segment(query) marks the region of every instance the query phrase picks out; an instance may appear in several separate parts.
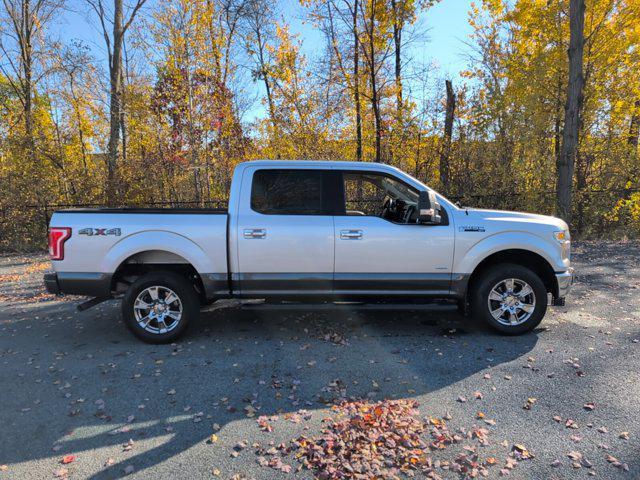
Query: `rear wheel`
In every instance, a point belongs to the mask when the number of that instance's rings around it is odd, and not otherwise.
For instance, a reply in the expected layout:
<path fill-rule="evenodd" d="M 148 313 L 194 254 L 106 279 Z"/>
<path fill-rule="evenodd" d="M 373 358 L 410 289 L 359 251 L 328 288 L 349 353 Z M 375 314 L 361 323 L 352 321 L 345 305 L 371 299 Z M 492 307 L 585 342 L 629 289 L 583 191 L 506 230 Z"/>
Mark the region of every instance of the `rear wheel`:
<path fill-rule="evenodd" d="M 545 285 L 537 274 L 525 267 L 514 264 L 503 264 L 494 266 L 481 276 L 471 293 L 473 312 L 474 316 L 484 321 L 493 328 L 503 333 L 515 335 L 531 331 L 542 321 L 547 309 L 547 293 Z"/>
<path fill-rule="evenodd" d="M 187 279 L 172 272 L 153 272 L 145 275 L 136 280 L 126 293 L 122 302 L 122 314 L 126 325 L 135 336 L 148 343 L 166 343 L 174 341 L 184 333 L 190 321 L 199 315 L 199 304 L 198 297 L 193 287 Z"/>

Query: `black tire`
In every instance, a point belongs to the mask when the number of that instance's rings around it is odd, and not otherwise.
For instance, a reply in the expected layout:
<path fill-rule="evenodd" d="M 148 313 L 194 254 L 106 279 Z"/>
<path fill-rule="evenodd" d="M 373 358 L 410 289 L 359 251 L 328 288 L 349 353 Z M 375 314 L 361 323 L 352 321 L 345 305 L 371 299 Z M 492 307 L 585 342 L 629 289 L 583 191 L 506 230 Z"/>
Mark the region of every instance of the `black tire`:
<path fill-rule="evenodd" d="M 483 321 L 494 329 L 504 334 L 511 335 L 523 334 L 532 330 L 541 323 L 547 309 L 547 290 L 541 278 L 530 269 L 516 264 L 501 264 L 492 267 L 485 272 L 481 276 L 474 284 L 470 293 L 473 317 Z M 513 325 L 507 325 L 499 321 L 492 315 L 489 304 L 489 296 L 493 288 L 501 282 L 508 279 L 515 279 L 526 282 L 531 288 L 535 297 L 535 305 L 531 314 L 526 320 L 521 323 Z M 523 310 L 517 310 L 516 313 L 524 314 Z M 508 312 L 505 312 L 505 317 L 509 316 Z M 495 306 L 495 302 L 490 302 Z"/>
<path fill-rule="evenodd" d="M 164 271 L 159 271 L 146 274 L 137 279 L 128 289 L 122 300 L 122 316 L 126 326 L 136 337 L 145 342 L 156 344 L 173 342 L 184 334 L 190 322 L 199 316 L 200 307 L 199 298 L 192 284 L 184 277 L 172 272 Z M 173 307 L 176 311 L 181 307 L 181 314 L 179 319 L 169 318 L 171 325 L 169 330 L 162 332 L 161 325 L 156 318 L 150 320 L 149 327 L 158 331 L 149 331 L 139 324 L 136 315 L 134 305 L 138 296 L 147 289 L 156 286 L 160 288 L 159 298 L 164 294 L 166 299 L 166 288 L 174 293 L 180 302 L 172 302 Z M 142 310 L 141 315 L 147 310 Z"/>

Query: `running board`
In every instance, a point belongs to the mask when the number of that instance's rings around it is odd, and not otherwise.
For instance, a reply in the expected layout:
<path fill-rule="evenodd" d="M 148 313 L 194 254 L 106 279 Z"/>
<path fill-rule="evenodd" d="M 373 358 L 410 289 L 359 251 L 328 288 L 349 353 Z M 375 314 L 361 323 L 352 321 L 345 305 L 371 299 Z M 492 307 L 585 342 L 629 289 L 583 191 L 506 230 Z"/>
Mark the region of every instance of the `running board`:
<path fill-rule="evenodd" d="M 359 311 L 363 310 L 378 311 L 428 311 L 439 312 L 452 311 L 456 309 L 456 304 L 439 304 L 435 303 L 431 304 L 400 303 L 390 304 L 363 304 L 355 303 L 343 304 L 323 303 L 319 304 L 305 303 L 287 303 L 283 304 L 263 303 L 261 304 L 246 304 L 240 305 L 240 310 L 251 311 L 298 311 L 302 310 L 327 311 Z"/>

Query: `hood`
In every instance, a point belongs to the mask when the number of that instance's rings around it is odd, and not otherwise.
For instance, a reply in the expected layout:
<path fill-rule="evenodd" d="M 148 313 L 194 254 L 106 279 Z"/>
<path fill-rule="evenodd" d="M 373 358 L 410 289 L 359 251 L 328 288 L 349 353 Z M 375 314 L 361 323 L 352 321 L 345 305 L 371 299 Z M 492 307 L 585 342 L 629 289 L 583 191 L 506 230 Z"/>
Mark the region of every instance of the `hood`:
<path fill-rule="evenodd" d="M 469 208 L 467 217 L 468 219 L 483 220 L 489 222 L 522 223 L 551 227 L 555 230 L 568 230 L 568 226 L 566 222 L 559 218 L 551 216 L 520 212 Z"/>

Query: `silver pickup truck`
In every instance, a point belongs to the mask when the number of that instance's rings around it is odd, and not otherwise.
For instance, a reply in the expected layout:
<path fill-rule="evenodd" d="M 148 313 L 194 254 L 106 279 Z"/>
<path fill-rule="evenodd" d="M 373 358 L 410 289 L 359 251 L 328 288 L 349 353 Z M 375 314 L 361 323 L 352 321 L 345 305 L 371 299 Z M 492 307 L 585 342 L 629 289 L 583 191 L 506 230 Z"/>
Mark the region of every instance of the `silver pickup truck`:
<path fill-rule="evenodd" d="M 228 210 L 194 209 L 102 209 L 57 211 L 51 218 L 49 237 L 50 255 L 55 272 L 44 275 L 48 292 L 94 296 L 85 306 L 122 295 L 122 315 L 127 326 L 137 337 L 148 342 L 173 342 L 199 314 L 200 307 L 230 297 L 263 299 L 267 302 L 365 302 L 369 303 L 416 302 L 447 299 L 502 333 L 517 334 L 529 331 L 540 323 L 549 304 L 562 305 L 571 285 L 570 238 L 567 223 L 557 218 L 533 214 L 461 208 L 404 172 L 387 165 L 370 163 L 302 161 L 257 161 L 238 164 L 232 181 Z"/>

